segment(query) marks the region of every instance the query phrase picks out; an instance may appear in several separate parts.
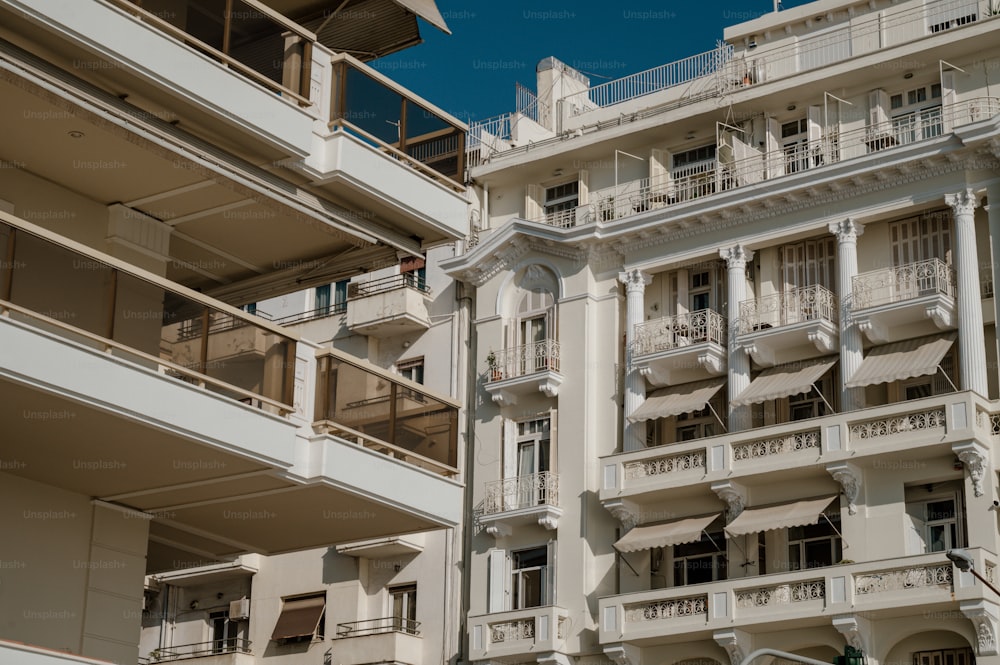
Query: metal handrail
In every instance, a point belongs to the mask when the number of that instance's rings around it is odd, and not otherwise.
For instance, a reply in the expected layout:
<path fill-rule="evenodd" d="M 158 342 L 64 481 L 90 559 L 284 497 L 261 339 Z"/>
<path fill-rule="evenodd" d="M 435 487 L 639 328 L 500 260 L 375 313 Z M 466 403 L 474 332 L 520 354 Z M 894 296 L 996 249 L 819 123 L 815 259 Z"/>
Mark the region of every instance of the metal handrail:
<path fill-rule="evenodd" d="M 550 339 L 508 348 L 496 353 L 489 359 L 486 379 L 487 383 L 531 374 L 548 370 L 560 372 L 560 349 L 558 341 Z"/>
<path fill-rule="evenodd" d="M 347 298 L 348 302 L 362 298 L 386 292 L 404 288 L 411 288 L 429 296 L 432 292 L 426 283 L 426 279 L 415 273 L 410 272 L 367 281 L 353 282 L 348 285 L 348 293 Z"/>
<path fill-rule="evenodd" d="M 336 639 L 340 639 L 382 634 L 394 632 L 400 632 L 419 637 L 420 633 L 419 629 L 420 621 L 394 616 L 350 622 L 339 623 Z"/>
<path fill-rule="evenodd" d="M 726 321 L 720 314 L 709 308 L 688 313 L 665 317 L 636 324 L 633 331 L 633 338 L 631 350 L 633 357 L 669 350 L 694 344 L 707 343 L 726 344 Z"/>
<path fill-rule="evenodd" d="M 768 328 L 780 327 L 805 321 L 822 319 L 834 323 L 838 321 L 837 298 L 831 291 L 820 285 L 811 285 L 740 302 L 740 313 L 737 323 L 737 334 L 745 334 Z"/>
<path fill-rule="evenodd" d="M 549 471 L 488 482 L 485 484 L 486 496 L 483 506 L 483 515 L 491 515 L 541 505 L 559 506 L 559 474 Z"/>
<path fill-rule="evenodd" d="M 852 309 L 860 309 L 909 300 L 915 298 L 936 294 L 955 297 L 955 272 L 952 266 L 937 258 L 871 271 L 854 276 L 852 280 Z"/>
<path fill-rule="evenodd" d="M 244 638 L 226 638 L 218 640 L 197 643 L 159 647 L 150 652 L 146 662 L 153 663 L 178 660 L 219 654 L 240 653 L 251 654 L 251 640 Z"/>

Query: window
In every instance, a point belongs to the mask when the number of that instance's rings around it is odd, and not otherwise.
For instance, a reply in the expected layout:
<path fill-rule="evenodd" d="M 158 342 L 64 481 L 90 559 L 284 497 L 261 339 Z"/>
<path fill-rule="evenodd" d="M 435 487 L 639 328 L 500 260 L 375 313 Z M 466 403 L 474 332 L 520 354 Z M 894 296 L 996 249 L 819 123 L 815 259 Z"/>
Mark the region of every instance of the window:
<path fill-rule="evenodd" d="M 422 258 L 412 257 L 408 257 L 401 260 L 400 267 L 400 274 L 404 276 L 405 285 L 421 290 L 426 290 L 426 261 Z"/>
<path fill-rule="evenodd" d="M 334 288 L 334 310 L 343 311 L 346 307 L 348 292 L 348 286 L 351 280 L 342 280 L 335 283 Z"/>
<path fill-rule="evenodd" d="M 910 218 L 893 222 L 889 226 L 893 265 L 900 266 L 936 258 L 951 264 L 950 228 L 951 224 L 950 212 L 933 212 Z"/>
<path fill-rule="evenodd" d="M 250 314 L 255 315 L 257 312 L 257 303 L 250 303 L 243 305 L 240 309 Z"/>
<path fill-rule="evenodd" d="M 555 307 L 554 299 L 551 293 L 543 289 L 535 289 L 524 294 L 518 305 L 516 317 L 513 345 L 522 349 L 511 359 L 516 366 L 511 368 L 519 375 L 552 369 L 556 359 L 547 340 L 554 339 Z"/>
<path fill-rule="evenodd" d="M 673 158 L 673 165 L 671 169 L 671 177 L 676 187 L 678 200 L 686 200 L 709 195 L 715 192 L 715 184 L 716 156 L 717 146 L 713 144 L 675 154 Z"/>
<path fill-rule="evenodd" d="M 907 554 L 913 554 L 935 552 L 943 552 L 951 549 L 964 547 L 964 511 L 962 503 L 961 483 L 956 481 L 946 483 L 919 485 L 906 488 L 906 515 L 908 519 Z"/>
<path fill-rule="evenodd" d="M 677 424 L 676 431 L 676 442 L 684 442 L 715 435 L 718 422 L 709 408 L 699 410 L 678 415 L 676 419 Z"/>
<path fill-rule="evenodd" d="M 238 622 L 230 620 L 228 610 L 210 612 L 209 617 L 209 623 L 211 634 L 211 649 L 212 653 L 228 653 L 236 650 L 239 635 L 239 626 Z"/>
<path fill-rule="evenodd" d="M 310 641 L 323 638 L 325 633 L 324 625 L 325 617 L 325 593 L 301 596 L 282 598 L 282 608 L 275 626 L 271 639 L 281 644 L 285 644 Z"/>
<path fill-rule="evenodd" d="M 690 272 L 690 285 L 689 289 L 690 307 L 691 311 L 696 311 L 706 309 L 710 309 L 712 305 L 711 299 L 712 285 L 712 271 Z"/>
<path fill-rule="evenodd" d="M 806 117 L 798 120 L 781 124 L 781 135 L 785 157 L 785 173 L 792 173 L 807 169 L 810 165 L 808 126 Z"/>
<path fill-rule="evenodd" d="M 957 501 L 954 497 L 928 501 L 924 505 L 924 518 L 926 526 L 926 535 L 927 551 L 932 552 L 946 551 L 960 546 L 959 539 Z"/>
<path fill-rule="evenodd" d="M 943 126 L 940 101 L 942 92 L 940 84 L 917 88 L 890 96 L 890 108 L 892 115 L 893 138 L 896 144 L 906 144 L 925 139 L 940 136 L 943 132 Z"/>
<path fill-rule="evenodd" d="M 575 210 L 578 206 L 579 196 L 579 180 L 573 181 L 546 188 L 543 207 L 547 223 L 559 226 L 572 226 L 575 221 Z"/>
<path fill-rule="evenodd" d="M 950 649 L 941 649 L 930 651 L 913 652 L 913 665 L 972 665 L 976 662 L 971 648 L 967 647 L 961 647 Z"/>
<path fill-rule="evenodd" d="M 838 532 L 840 517 L 839 511 L 831 513 L 824 513 L 817 524 L 788 528 L 788 570 L 797 570 L 830 566 L 842 560 L 842 543 Z"/>
<path fill-rule="evenodd" d="M 424 384 L 424 357 L 417 358 L 401 361 L 397 364 L 397 368 L 401 376 L 409 380 L 420 384 Z"/>
<path fill-rule="evenodd" d="M 546 605 L 550 602 L 546 595 L 546 588 L 549 582 L 547 578 L 549 567 L 548 556 L 546 546 L 512 552 L 512 609 L 523 609 Z"/>
<path fill-rule="evenodd" d="M 547 472 L 550 468 L 550 418 L 545 418 L 517 423 L 518 430 L 517 467 L 519 477 Z"/>
<path fill-rule="evenodd" d="M 417 584 L 411 584 L 388 588 L 391 608 L 392 630 L 413 634 L 417 634 L 416 610 L 417 596 Z"/>
<path fill-rule="evenodd" d="M 832 398 L 834 394 L 833 381 L 833 374 L 830 370 L 818 381 L 813 384 L 810 391 L 788 397 L 789 415 L 789 421 L 799 421 L 826 415 L 830 412 L 824 397 Z"/>
<path fill-rule="evenodd" d="M 836 277 L 835 266 L 836 253 L 835 240 L 831 237 L 803 241 L 780 246 L 780 255 L 785 291 L 817 285 L 830 289 Z"/>
<path fill-rule="evenodd" d="M 314 310 L 315 310 L 321 313 L 329 313 L 331 301 L 331 285 L 328 284 L 315 287 Z"/>
<path fill-rule="evenodd" d="M 726 542 L 723 532 L 719 531 L 712 533 L 702 533 L 700 540 L 696 542 L 677 545 L 673 546 L 673 586 L 681 586 L 727 579 L 727 559 L 720 546 Z"/>

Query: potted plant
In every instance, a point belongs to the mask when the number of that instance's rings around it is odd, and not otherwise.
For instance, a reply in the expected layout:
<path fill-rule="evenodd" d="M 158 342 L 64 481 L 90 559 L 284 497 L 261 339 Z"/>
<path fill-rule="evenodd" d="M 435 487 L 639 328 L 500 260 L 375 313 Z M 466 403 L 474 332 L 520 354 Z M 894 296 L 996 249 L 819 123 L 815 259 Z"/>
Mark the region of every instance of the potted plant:
<path fill-rule="evenodd" d="M 487 357 L 489 376 L 491 381 L 495 381 L 501 379 L 501 372 L 497 362 L 497 357 L 493 350 L 491 349 Z"/>

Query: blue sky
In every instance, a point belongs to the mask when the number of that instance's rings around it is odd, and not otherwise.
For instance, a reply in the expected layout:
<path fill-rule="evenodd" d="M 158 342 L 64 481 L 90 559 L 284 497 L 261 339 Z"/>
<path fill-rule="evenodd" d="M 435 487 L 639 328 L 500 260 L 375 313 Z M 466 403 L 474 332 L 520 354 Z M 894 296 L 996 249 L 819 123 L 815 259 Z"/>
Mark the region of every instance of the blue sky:
<path fill-rule="evenodd" d="M 560 2 L 530 2 L 526 0 L 488 0 L 484 1 L 436 0 L 439 8 L 453 33 L 450 37 L 422 21 L 421 30 L 425 43 L 371 63 L 389 77 L 463 120 L 482 119 L 515 109 L 515 81 L 535 90 L 535 64 L 551 55 L 590 75 L 592 85 L 713 49 L 725 26 L 751 19 L 773 10 L 773 0 L 697 0 L 690 2 L 635 0 L 596 2 L 592 0 L 564 0 Z M 806 4 L 806 0 L 784 0 L 783 8 Z"/>

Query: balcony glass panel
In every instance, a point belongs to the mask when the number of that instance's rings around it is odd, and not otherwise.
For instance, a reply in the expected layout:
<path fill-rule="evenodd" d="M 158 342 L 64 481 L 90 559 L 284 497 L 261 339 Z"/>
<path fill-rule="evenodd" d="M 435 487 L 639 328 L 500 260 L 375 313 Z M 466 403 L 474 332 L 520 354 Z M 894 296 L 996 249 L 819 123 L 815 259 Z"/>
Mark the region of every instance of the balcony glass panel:
<path fill-rule="evenodd" d="M 316 420 L 322 422 L 330 432 L 349 439 L 355 439 L 366 447 L 445 475 L 454 475 L 457 462 L 457 408 L 387 374 L 353 363 L 333 354 L 319 357 L 320 364 Z"/>

